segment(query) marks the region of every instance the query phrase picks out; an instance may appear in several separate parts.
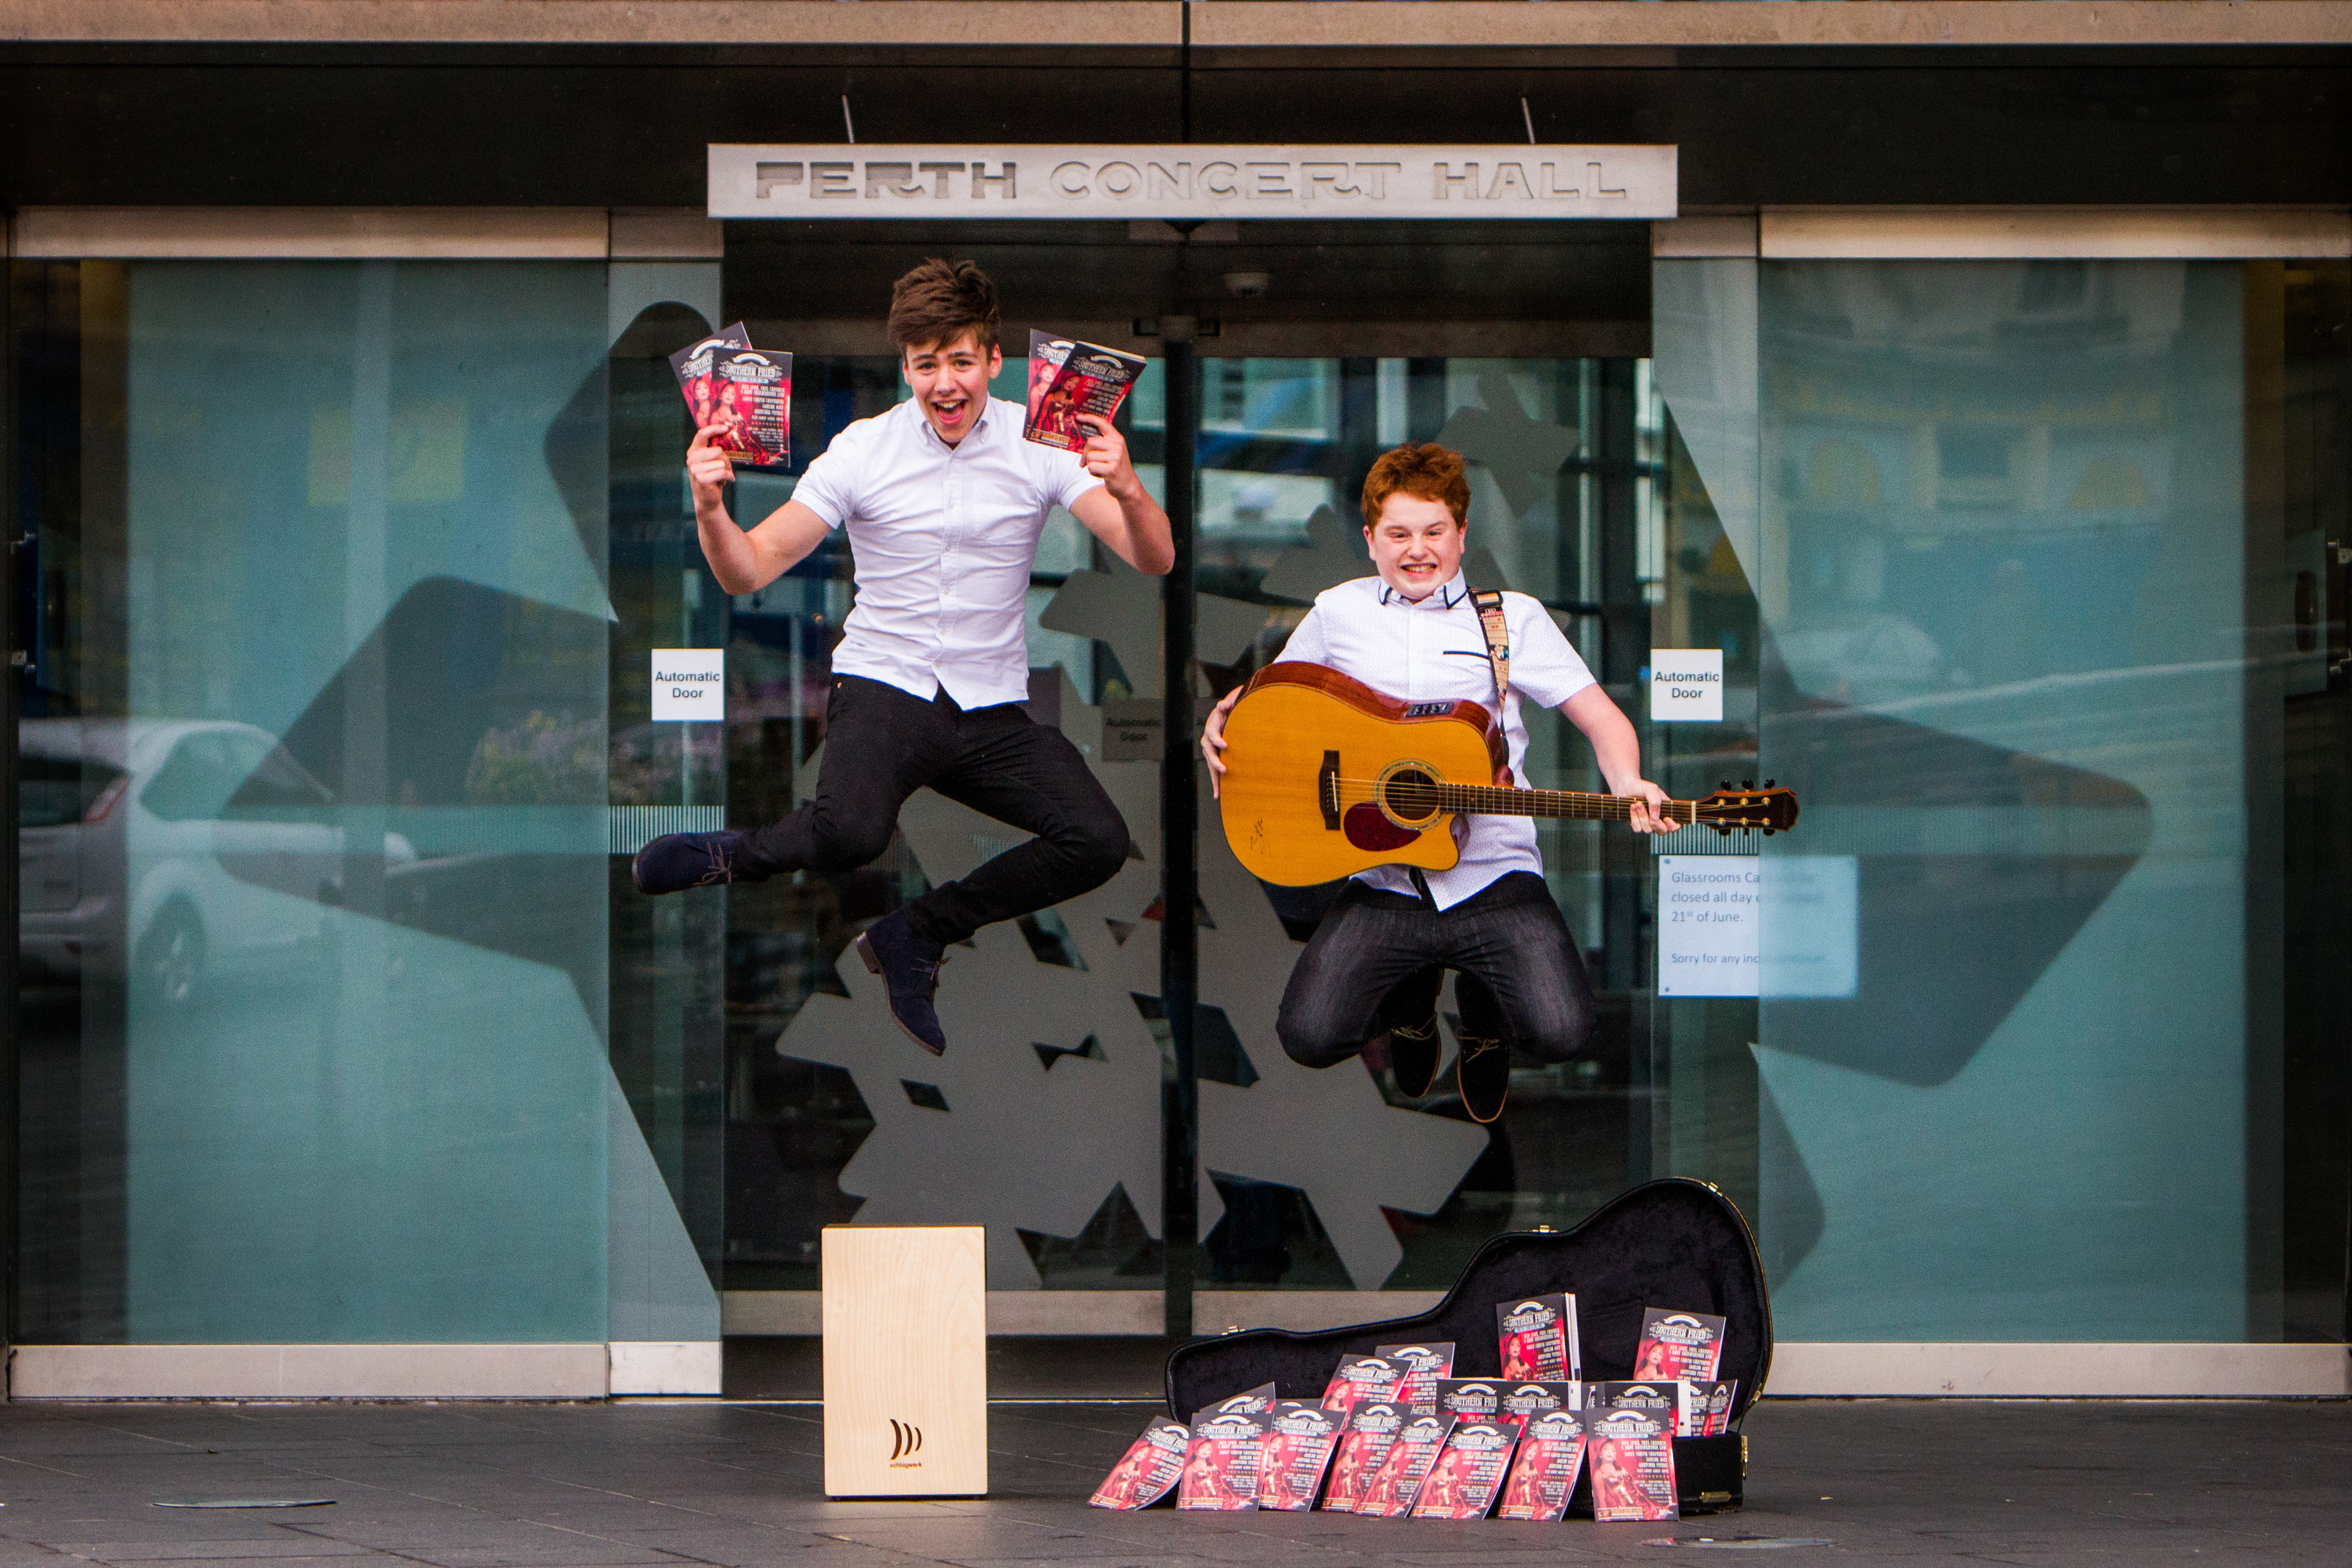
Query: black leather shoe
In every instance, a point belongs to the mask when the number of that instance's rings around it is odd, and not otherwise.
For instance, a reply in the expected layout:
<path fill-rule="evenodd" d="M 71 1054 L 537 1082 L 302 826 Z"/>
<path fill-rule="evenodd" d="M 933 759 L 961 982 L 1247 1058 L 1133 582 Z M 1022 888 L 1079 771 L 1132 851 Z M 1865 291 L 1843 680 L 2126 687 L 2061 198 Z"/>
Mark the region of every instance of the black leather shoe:
<path fill-rule="evenodd" d="M 1458 1032 L 1459 1047 L 1456 1064 L 1457 1083 L 1465 1109 L 1475 1123 L 1490 1124 L 1499 1116 L 1507 1100 L 1511 1055 L 1507 1044 L 1500 1040 Z"/>
<path fill-rule="evenodd" d="M 891 1015 L 911 1040 L 933 1055 L 942 1055 L 947 1044 L 933 1005 L 940 966 L 944 960 L 944 948 L 916 935 L 901 912 L 893 912 L 877 921 L 856 939 L 856 950 L 870 972 L 885 979 Z"/>
<path fill-rule="evenodd" d="M 1388 1031 L 1388 1056 L 1398 1093 L 1405 1097 L 1417 1099 L 1430 1092 L 1441 1063 L 1443 1044 L 1433 1012 L 1415 1024 L 1392 1026 Z"/>
<path fill-rule="evenodd" d="M 743 835 L 733 831 L 664 834 L 648 841 L 632 860 L 632 878 L 639 891 L 651 894 L 669 894 L 695 887 L 723 884 L 735 880 L 734 863 Z"/>

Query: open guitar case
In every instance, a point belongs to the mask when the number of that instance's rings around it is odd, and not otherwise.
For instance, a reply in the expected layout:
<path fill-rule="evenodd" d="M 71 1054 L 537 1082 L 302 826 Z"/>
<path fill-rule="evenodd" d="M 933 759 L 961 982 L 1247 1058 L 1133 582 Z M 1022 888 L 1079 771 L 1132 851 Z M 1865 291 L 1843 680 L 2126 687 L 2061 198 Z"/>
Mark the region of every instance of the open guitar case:
<path fill-rule="evenodd" d="M 1272 1381 L 1280 1398 L 1319 1401 L 1341 1357 L 1402 1342 L 1454 1342 L 1455 1377 L 1496 1377 L 1500 1372 L 1496 1305 L 1511 1300 L 1562 1292 L 1575 1294 L 1583 1375 L 1590 1382 L 1631 1378 L 1644 1308 L 1656 1307 L 1722 1316 L 1727 1320 L 1718 1377 L 1738 1380 L 1729 1434 L 1675 1439 L 1675 1473 L 1682 1511 L 1694 1515 L 1743 1505 L 1746 1438 L 1738 1429 L 1769 1375 L 1773 1336 L 1766 1285 L 1752 1234 L 1738 1209 L 1712 1185 L 1672 1177 L 1631 1188 L 1570 1230 L 1506 1233 L 1486 1242 L 1437 1307 L 1416 1316 L 1310 1333 L 1256 1328 L 1190 1343 L 1174 1351 L 1165 1367 L 1169 1411 L 1183 1422 L 1205 1404 Z M 1581 1477 L 1569 1511 L 1591 1516 L 1589 1472 Z"/>

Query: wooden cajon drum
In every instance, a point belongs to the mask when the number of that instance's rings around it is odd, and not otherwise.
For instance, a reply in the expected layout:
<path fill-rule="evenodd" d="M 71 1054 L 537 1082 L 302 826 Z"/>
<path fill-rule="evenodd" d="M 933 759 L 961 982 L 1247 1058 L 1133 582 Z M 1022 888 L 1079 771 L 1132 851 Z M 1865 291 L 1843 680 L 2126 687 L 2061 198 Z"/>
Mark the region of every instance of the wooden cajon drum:
<path fill-rule="evenodd" d="M 824 1435 L 825 1490 L 830 1497 L 975 1496 L 988 1492 L 984 1228 L 976 1226 L 831 1226 L 822 1231 Z"/>

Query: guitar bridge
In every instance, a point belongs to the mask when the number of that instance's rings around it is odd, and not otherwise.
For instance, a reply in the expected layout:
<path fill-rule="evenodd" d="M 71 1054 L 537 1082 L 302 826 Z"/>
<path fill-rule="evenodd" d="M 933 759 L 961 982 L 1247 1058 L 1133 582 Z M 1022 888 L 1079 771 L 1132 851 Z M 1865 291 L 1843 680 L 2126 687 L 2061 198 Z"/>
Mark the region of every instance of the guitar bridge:
<path fill-rule="evenodd" d="M 1339 831 L 1342 826 L 1339 796 L 1339 753 L 1336 749 L 1325 751 L 1318 780 L 1318 795 L 1327 831 Z"/>

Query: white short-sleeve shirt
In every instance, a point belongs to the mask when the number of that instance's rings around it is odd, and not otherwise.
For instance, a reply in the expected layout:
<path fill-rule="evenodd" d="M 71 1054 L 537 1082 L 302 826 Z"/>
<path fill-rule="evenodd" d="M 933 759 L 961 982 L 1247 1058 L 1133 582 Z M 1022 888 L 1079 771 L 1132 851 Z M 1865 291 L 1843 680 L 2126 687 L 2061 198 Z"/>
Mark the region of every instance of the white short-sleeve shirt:
<path fill-rule="evenodd" d="M 845 428 L 801 476 L 792 495 L 831 526 L 846 528 L 854 562 L 855 601 L 831 664 L 835 672 L 878 680 L 929 700 L 942 688 L 965 709 L 1027 699 L 1024 607 L 1037 544 L 1047 515 L 1100 486 L 1075 454 L 1023 440 L 1024 404 L 990 398 L 971 432 L 952 448 L 941 441 L 913 400 Z"/>
<path fill-rule="evenodd" d="M 1493 669 L 1481 624 L 1462 575 L 1417 602 L 1408 601 L 1377 576 L 1355 580 L 1322 592 L 1286 645 L 1280 658 L 1321 664 L 1400 701 L 1472 700 L 1493 709 L 1496 695 Z M 1528 737 L 1519 708 L 1523 695 L 1547 707 L 1558 706 L 1595 683 L 1585 664 L 1540 603 L 1526 594 L 1503 593 L 1510 656 L 1510 691 L 1503 711 L 1509 767 L 1522 785 Z M 1456 867 L 1423 874 L 1440 910 L 1459 904 L 1511 871 L 1543 871 L 1532 819 L 1503 816 L 1469 816 Z M 1380 889 L 1418 896 L 1406 868 L 1385 865 L 1360 874 L 1357 879 Z"/>

